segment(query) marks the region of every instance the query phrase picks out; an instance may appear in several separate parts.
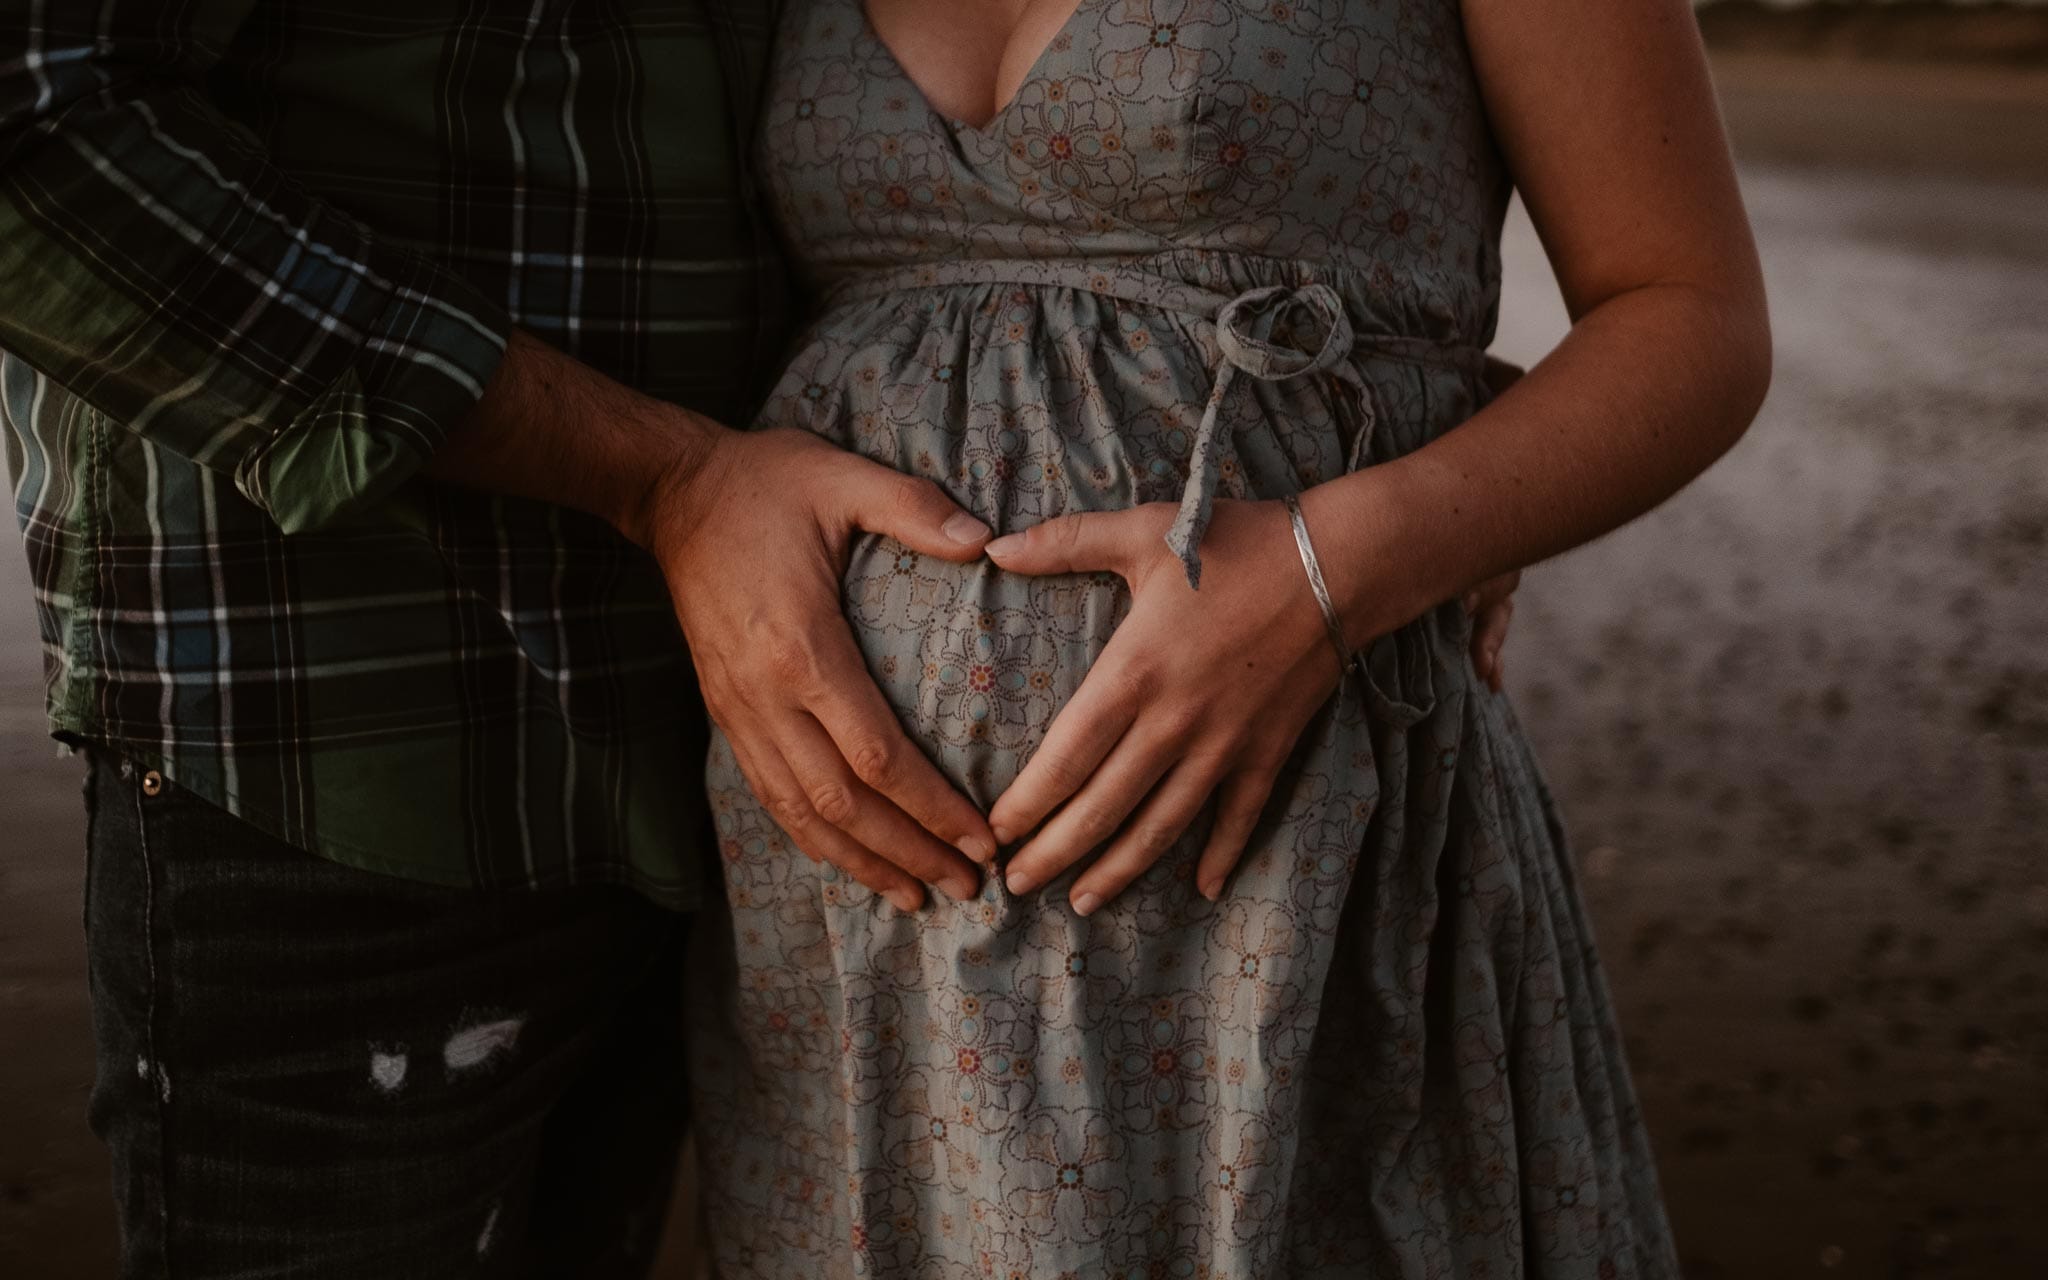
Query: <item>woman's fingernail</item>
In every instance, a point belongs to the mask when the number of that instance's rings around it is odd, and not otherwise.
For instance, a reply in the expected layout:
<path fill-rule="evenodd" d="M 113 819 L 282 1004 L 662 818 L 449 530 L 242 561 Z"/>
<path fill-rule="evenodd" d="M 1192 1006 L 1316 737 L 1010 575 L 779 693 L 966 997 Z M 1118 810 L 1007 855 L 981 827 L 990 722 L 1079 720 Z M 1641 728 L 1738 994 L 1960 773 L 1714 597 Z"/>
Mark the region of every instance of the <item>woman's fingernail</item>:
<path fill-rule="evenodd" d="M 920 908 L 922 895 L 910 890 L 895 890 L 886 895 L 889 901 L 900 911 L 906 914 L 913 914 Z"/>
<path fill-rule="evenodd" d="M 994 539 L 984 549 L 985 554 L 997 561 L 1021 548 L 1023 540 L 1021 535 L 1011 534 Z"/>
<path fill-rule="evenodd" d="M 1217 901 L 1220 895 L 1220 884 L 1211 883 L 1199 886 L 1199 891 L 1204 898 L 1212 902 Z"/>
<path fill-rule="evenodd" d="M 1007 827 L 1001 824 L 996 824 L 991 827 L 994 838 L 999 846 L 1010 844 L 1014 838 L 1012 831 Z"/>
<path fill-rule="evenodd" d="M 1075 897 L 1072 904 L 1073 908 L 1077 915 L 1084 917 L 1091 915 L 1101 904 L 1101 899 L 1097 894 L 1090 892 L 1084 892 Z"/>
<path fill-rule="evenodd" d="M 978 837 L 971 836 L 960 839 L 955 846 L 967 857 L 978 864 L 986 865 L 994 861 L 996 850 L 989 842 Z"/>
<path fill-rule="evenodd" d="M 962 879 L 960 880 L 950 880 L 943 883 L 942 887 L 947 894 L 957 902 L 968 902 L 978 896 L 979 886 L 976 881 Z"/>
<path fill-rule="evenodd" d="M 975 544 L 986 538 L 992 532 L 988 525 L 965 512 L 956 512 L 943 523 L 942 532 L 950 539 L 961 544 Z"/>
<path fill-rule="evenodd" d="M 1006 876 L 1006 885 L 1010 893 L 1017 895 L 1021 895 L 1030 891 L 1031 883 L 1029 876 L 1021 872 L 1013 871 Z"/>

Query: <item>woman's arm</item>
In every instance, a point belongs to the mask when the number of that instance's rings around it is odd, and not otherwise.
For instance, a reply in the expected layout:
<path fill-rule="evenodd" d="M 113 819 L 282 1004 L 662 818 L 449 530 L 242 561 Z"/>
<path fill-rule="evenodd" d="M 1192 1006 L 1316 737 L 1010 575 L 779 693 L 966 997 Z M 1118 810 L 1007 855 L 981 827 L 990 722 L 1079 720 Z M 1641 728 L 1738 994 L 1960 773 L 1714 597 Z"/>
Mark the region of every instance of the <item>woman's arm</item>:
<path fill-rule="evenodd" d="M 1441 600 L 1440 587 L 1535 562 L 1599 536 L 1659 504 L 1725 452 L 1752 421 L 1770 378 L 1770 339 L 1760 267 L 1735 180 L 1691 9 L 1685 0 L 1464 0 L 1468 39 L 1491 122 L 1555 272 L 1574 326 L 1559 347 L 1486 411 L 1415 454 L 1317 488 L 1303 506 L 1355 644 Z M 1384 561 L 1400 547 L 1398 577 Z"/>
<path fill-rule="evenodd" d="M 1575 325 L 1560 347 L 1476 417 L 1411 455 L 1310 489 L 1303 508 L 1351 645 L 1390 631 L 1477 581 L 1588 541 L 1659 504 L 1731 446 L 1751 420 L 1768 382 L 1770 344 L 1761 276 L 1687 0 L 1465 0 L 1468 37 L 1492 123 L 1555 268 Z M 1117 893 L 1179 838 L 1214 794 L 1217 817 L 1196 874 L 1202 893 L 1218 896 L 1298 735 L 1334 686 L 1338 672 L 1279 503 L 1220 504 L 1204 546 L 1205 584 L 1197 597 L 1160 541 L 1173 513 L 1161 506 L 1064 518 L 991 543 L 988 554 L 1006 569 L 1032 573 L 1111 569 L 1131 581 L 1134 607 L 1027 767 L 990 814 L 1000 841 L 1038 832 L 1009 864 L 1011 889 L 1028 892 L 1115 836 L 1070 894 L 1084 914 Z"/>

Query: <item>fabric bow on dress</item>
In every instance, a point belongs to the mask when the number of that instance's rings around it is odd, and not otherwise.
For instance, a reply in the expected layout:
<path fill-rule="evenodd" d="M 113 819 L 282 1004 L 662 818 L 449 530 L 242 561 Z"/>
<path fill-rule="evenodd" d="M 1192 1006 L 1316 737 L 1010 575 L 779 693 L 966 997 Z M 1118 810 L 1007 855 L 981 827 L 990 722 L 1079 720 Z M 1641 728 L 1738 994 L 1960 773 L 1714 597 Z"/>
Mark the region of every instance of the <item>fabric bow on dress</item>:
<path fill-rule="evenodd" d="M 1341 297 L 1328 285 L 1318 282 L 1298 286 L 1273 285 L 1252 289 L 1230 300 L 1215 314 L 1216 339 L 1222 355 L 1193 442 L 1188 477 L 1176 518 L 1166 536 L 1167 545 L 1183 563 L 1190 587 L 1198 589 L 1201 572 L 1199 545 L 1212 517 L 1221 446 L 1220 410 L 1239 372 L 1262 381 L 1280 382 L 1320 372 L 1332 372 L 1356 391 L 1360 403 L 1361 425 L 1348 465 L 1355 470 L 1363 457 L 1378 415 L 1369 387 L 1349 361 L 1355 337 Z M 1319 333 L 1320 339 L 1311 350 L 1308 345 Z"/>

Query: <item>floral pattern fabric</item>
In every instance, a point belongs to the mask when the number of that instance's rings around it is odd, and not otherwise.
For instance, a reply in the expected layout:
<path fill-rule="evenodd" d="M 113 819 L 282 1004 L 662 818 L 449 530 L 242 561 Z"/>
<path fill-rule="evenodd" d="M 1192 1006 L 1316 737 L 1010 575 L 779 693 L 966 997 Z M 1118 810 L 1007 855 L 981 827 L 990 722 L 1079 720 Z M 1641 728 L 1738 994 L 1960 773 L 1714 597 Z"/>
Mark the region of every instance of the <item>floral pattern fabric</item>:
<path fill-rule="evenodd" d="M 978 900 L 908 915 L 794 849 L 717 739 L 708 776 L 722 852 L 731 932 L 705 928 L 694 1068 L 711 1235 L 725 1277 L 1190 1277 L 1668 1277 L 1677 1273 L 1649 1153 L 1561 831 L 1510 707 L 1471 674 L 1463 613 L 1449 604 L 1387 636 L 1304 734 L 1238 872 L 1214 905 L 1193 889 L 1198 829 L 1114 903 L 1082 919 L 1064 901 L 1070 876 L 1020 899 L 991 876 Z M 1083 0 L 1005 108 L 979 128 L 935 114 L 852 0 L 796 0 L 785 18 L 765 109 L 761 159 L 787 245 L 818 296 L 817 317 L 763 414 L 935 482 L 1002 533 L 1075 511 L 1178 502 L 1193 575 L 1209 495 L 1272 499 L 1421 447 L 1484 404 L 1479 355 L 1493 332 L 1506 179 L 1486 126 L 1452 0 Z M 1016 776 L 1129 607 L 1121 580 L 1102 574 L 1031 578 L 935 561 L 873 536 L 855 546 L 844 601 L 874 676 L 914 737 L 965 794 L 987 806 Z"/>

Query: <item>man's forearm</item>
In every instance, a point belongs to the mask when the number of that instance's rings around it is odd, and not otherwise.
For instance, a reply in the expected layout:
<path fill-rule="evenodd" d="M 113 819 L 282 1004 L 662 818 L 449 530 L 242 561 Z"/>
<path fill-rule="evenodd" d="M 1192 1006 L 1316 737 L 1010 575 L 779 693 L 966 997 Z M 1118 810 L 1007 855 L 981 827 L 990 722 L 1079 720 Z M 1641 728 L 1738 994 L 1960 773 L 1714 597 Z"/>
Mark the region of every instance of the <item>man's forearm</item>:
<path fill-rule="evenodd" d="M 717 438 L 728 429 L 705 417 L 634 391 L 521 331 L 514 330 L 505 357 L 476 407 L 453 429 L 424 470 L 437 479 L 482 490 L 547 501 L 598 515 L 641 546 L 648 543 L 649 508 L 656 491 L 693 481 L 708 465 Z"/>
<path fill-rule="evenodd" d="M 505 359 L 473 412 L 453 430 L 426 470 L 439 480 L 578 508 L 604 518 L 654 555 L 668 584 L 705 703 L 751 782 L 799 846 L 911 912 L 923 901 L 923 880 L 964 901 L 979 891 L 973 861 L 992 861 L 996 847 L 982 817 L 911 744 L 875 686 L 840 608 L 840 581 L 849 540 L 859 528 L 886 534 L 919 551 L 960 563 L 978 557 L 990 531 L 932 485 L 854 455 L 799 429 L 740 432 L 629 389 L 516 330 Z"/>
<path fill-rule="evenodd" d="M 312 532 L 371 510 L 413 474 L 475 401 L 502 357 L 509 317 L 489 292 L 415 249 L 384 239 L 283 171 L 208 94 L 218 57 L 234 44 L 251 7 L 249 0 L 170 6 L 130 0 L 0 0 L 0 345 L 126 429 L 229 480 L 287 534 Z"/>

